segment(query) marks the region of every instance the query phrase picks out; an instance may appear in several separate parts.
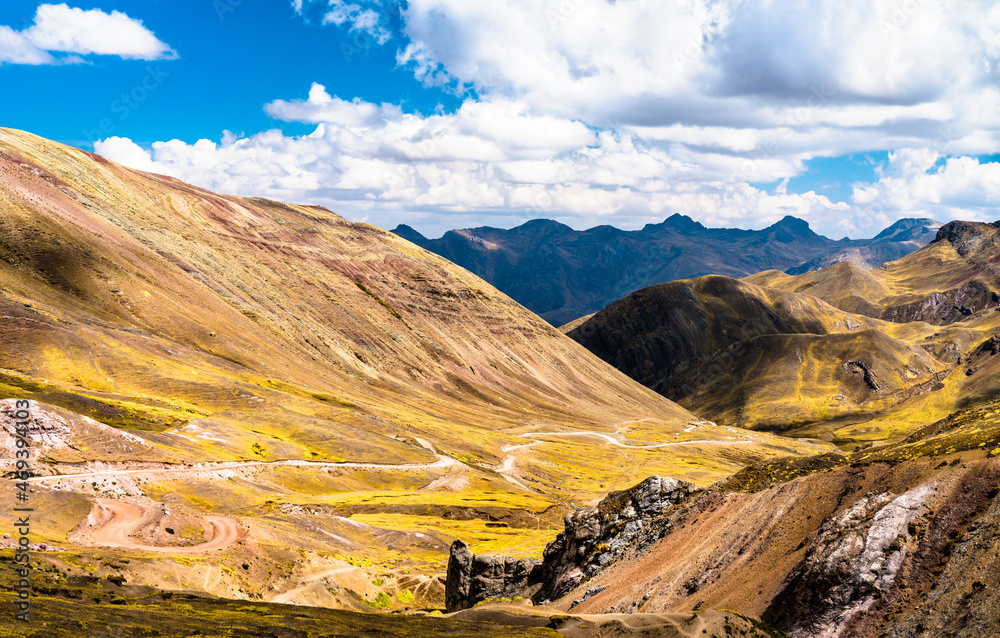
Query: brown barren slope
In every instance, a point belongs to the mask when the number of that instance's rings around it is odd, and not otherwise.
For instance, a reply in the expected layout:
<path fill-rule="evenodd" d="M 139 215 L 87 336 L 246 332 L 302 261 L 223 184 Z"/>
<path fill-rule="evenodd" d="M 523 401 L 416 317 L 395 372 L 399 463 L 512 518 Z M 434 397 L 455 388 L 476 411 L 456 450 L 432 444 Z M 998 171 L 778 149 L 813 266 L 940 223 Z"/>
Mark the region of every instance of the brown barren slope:
<path fill-rule="evenodd" d="M 416 435 L 489 464 L 500 462 L 499 444 L 534 424 L 605 431 L 630 418 L 658 420 L 667 434 L 683 428 L 692 416 L 603 365 L 551 327 L 473 275 L 384 231 L 348 221 L 322 209 L 216 195 L 165 177 L 140 173 L 24 133 L 2 131 L 0 280 L 5 327 L 1 382 L 8 396 L 26 395 L 87 414 L 107 423 L 157 432 L 200 421 L 222 441 L 197 442 L 152 436 L 180 457 L 255 457 L 250 444 L 257 443 L 268 458 L 404 461 L 431 458 L 427 451 L 392 439 L 385 435 Z"/>
<path fill-rule="evenodd" d="M 953 415 L 916 433 L 904 441 L 850 453 L 773 463 L 748 469 L 706 491 L 692 495 L 661 518 L 649 520 L 650 534 L 662 536 L 653 546 L 619 559 L 551 604 L 574 614 L 640 613 L 657 614 L 727 608 L 766 621 L 794 638 L 855 638 L 919 636 L 996 636 L 1000 599 L 992 584 L 1000 574 L 1000 497 L 1000 405 L 993 403 Z"/>

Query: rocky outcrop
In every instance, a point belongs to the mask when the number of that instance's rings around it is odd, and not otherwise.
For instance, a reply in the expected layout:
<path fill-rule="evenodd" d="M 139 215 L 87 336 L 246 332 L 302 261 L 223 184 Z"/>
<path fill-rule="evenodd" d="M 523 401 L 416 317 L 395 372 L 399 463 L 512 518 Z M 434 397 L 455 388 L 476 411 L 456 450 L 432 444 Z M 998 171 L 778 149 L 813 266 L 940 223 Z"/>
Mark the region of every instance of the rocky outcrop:
<path fill-rule="evenodd" d="M 449 612 L 471 607 L 487 599 L 533 597 L 536 602 L 559 598 L 589 579 L 619 558 L 633 556 L 652 545 L 672 528 L 672 515 L 678 514 L 685 499 L 700 490 L 688 482 L 654 476 L 630 489 L 612 493 L 593 508 L 584 508 L 566 515 L 565 530 L 544 548 L 544 561 L 474 555 L 465 542 L 458 540 L 452 544 L 448 566 L 446 588 L 446 607 Z"/>
<path fill-rule="evenodd" d="M 922 299 L 908 303 L 890 306 L 885 309 L 882 318 L 888 321 L 899 323 L 922 321 L 936 325 L 946 325 L 966 318 L 981 310 L 1000 307 L 1000 295 L 985 284 L 977 280 L 972 280 L 960 287 L 942 292 L 936 292 Z"/>
<path fill-rule="evenodd" d="M 881 388 L 871 367 L 868 363 L 862 360 L 854 360 L 844 363 L 844 367 L 849 373 L 856 374 L 861 374 L 865 384 L 872 392 L 878 392 Z"/>
<path fill-rule="evenodd" d="M 997 334 L 986 340 L 971 353 L 970 359 L 973 359 L 984 356 L 994 356 L 1000 353 L 1000 334 Z"/>
<path fill-rule="evenodd" d="M 474 555 L 466 543 L 457 539 L 452 545 L 448 566 L 445 596 L 446 608 L 448 612 L 469 608 L 487 599 L 509 599 L 532 596 L 540 587 L 541 562 L 535 559 Z"/>
<path fill-rule="evenodd" d="M 850 625 L 851 619 L 873 607 L 884 592 L 892 587 L 912 544 L 916 528 L 913 520 L 930 512 L 926 503 L 934 488 L 926 483 L 897 497 L 889 492 L 864 495 L 848 508 L 825 523 L 807 549 L 804 559 L 786 581 L 786 586 L 765 616 L 768 621 L 785 628 L 791 638 L 838 638 Z"/>
<path fill-rule="evenodd" d="M 542 571 L 543 585 L 535 596 L 536 601 L 554 600 L 564 595 L 593 577 L 603 569 L 626 554 L 634 555 L 661 539 L 672 527 L 669 514 L 690 495 L 699 490 L 692 483 L 654 476 L 628 490 L 612 493 L 594 508 L 583 509 L 567 514 L 565 521 L 565 530 L 545 547 Z"/>
<path fill-rule="evenodd" d="M 951 243 L 959 254 L 964 257 L 977 250 L 982 244 L 986 236 L 990 235 L 990 230 L 1000 228 L 1000 221 L 989 223 L 963 221 L 959 220 L 950 222 L 939 228 L 936 236 L 932 243 L 936 243 L 945 241 Z"/>
<path fill-rule="evenodd" d="M 24 407 L 24 400 L 4 399 L 0 401 L 0 472 L 8 472 L 14 469 L 16 457 L 19 423 L 26 424 L 30 466 L 44 468 L 38 461 L 41 457 L 73 462 L 85 459 L 102 460 L 118 460 L 127 457 L 150 454 L 150 445 L 142 438 L 126 431 L 106 425 L 88 417 L 33 400 L 27 401 L 28 407 Z M 86 455 L 81 455 L 80 450 L 86 450 Z"/>

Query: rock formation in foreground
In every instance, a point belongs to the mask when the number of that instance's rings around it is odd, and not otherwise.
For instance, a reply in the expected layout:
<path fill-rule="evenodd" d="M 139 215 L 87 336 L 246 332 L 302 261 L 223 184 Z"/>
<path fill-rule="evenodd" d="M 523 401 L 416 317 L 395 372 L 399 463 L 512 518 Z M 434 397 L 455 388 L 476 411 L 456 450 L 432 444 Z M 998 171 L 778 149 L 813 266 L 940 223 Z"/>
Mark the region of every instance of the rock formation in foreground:
<path fill-rule="evenodd" d="M 979 637 L 999 635 L 1000 593 L 994 586 L 1000 576 L 1000 401 L 954 414 L 897 443 L 865 448 L 848 454 L 776 462 L 750 467 L 728 480 L 696 493 L 668 479 L 651 478 L 631 490 L 611 495 L 595 509 L 569 515 L 565 532 L 546 548 L 539 581 L 530 583 L 535 600 L 574 614 L 675 614 L 729 609 L 763 621 L 794 638 L 830 638 Z M 526 595 L 525 591 L 502 591 L 501 597 Z M 645 498 L 659 492 L 659 500 Z"/>
<path fill-rule="evenodd" d="M 672 528 L 672 519 L 682 512 L 685 499 L 699 490 L 692 483 L 653 476 L 630 489 L 612 493 L 593 508 L 580 509 L 565 515 L 565 529 L 544 549 L 544 560 L 474 555 L 466 543 L 459 540 L 453 543 L 447 571 L 446 605 L 449 612 L 467 608 L 489 599 L 531 598 L 542 603 L 562 596 L 588 581 L 606 567 L 624 557 L 631 556 L 649 547 Z"/>

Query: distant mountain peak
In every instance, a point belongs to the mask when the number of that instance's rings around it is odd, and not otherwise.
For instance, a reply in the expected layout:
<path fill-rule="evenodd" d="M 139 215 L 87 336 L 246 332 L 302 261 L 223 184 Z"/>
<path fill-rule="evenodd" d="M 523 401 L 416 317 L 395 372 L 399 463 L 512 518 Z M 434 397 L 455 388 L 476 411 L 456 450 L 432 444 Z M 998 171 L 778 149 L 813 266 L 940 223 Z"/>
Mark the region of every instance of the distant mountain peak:
<path fill-rule="evenodd" d="M 699 223 L 694 220 L 690 216 L 678 213 L 674 213 L 664 220 L 667 222 L 672 222 Z"/>
<path fill-rule="evenodd" d="M 822 239 L 826 239 L 812 231 L 808 222 L 793 216 L 787 215 L 779 221 L 764 229 L 762 232 L 772 232 L 776 233 L 775 239 L 786 242 L 797 240 L 808 240 L 813 241 Z"/>
<path fill-rule="evenodd" d="M 960 255 L 964 256 L 980 248 L 983 239 L 995 234 L 996 229 L 1000 229 L 1000 221 L 989 223 L 965 221 L 952 221 L 939 228 L 936 236 L 932 243 L 946 241 L 954 245 Z"/>
<path fill-rule="evenodd" d="M 882 231 L 871 240 L 872 243 L 883 241 L 903 241 L 909 239 L 918 239 L 922 236 L 932 234 L 944 224 L 940 223 L 928 218 L 904 218 L 897 221 L 893 224 Z"/>
<path fill-rule="evenodd" d="M 769 227 L 774 228 L 795 229 L 799 231 L 805 231 L 812 232 L 809 223 L 802 219 L 790 215 L 786 215 L 780 220 Z"/>
<path fill-rule="evenodd" d="M 429 241 L 425 236 L 408 225 L 404 224 L 400 224 L 390 232 L 413 243 L 421 246 Z"/>
<path fill-rule="evenodd" d="M 567 233 L 576 232 L 570 226 L 554 220 L 546 219 L 532 219 L 512 229 L 512 231 L 545 232 L 552 232 Z"/>
<path fill-rule="evenodd" d="M 689 216 L 677 213 L 674 213 L 663 222 L 663 225 L 671 227 L 680 230 L 703 230 L 707 228 L 703 225 Z"/>

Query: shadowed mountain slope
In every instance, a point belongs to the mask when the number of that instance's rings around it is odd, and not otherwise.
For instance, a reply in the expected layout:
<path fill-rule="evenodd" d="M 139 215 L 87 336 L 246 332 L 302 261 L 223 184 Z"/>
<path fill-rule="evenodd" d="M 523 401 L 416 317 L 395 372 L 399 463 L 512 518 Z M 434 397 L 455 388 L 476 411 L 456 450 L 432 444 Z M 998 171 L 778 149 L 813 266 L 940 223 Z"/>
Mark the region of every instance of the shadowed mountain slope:
<path fill-rule="evenodd" d="M 655 386 L 657 380 L 671 374 L 680 363 L 734 343 L 763 335 L 784 334 L 824 334 L 875 326 L 878 322 L 855 323 L 848 314 L 810 296 L 765 289 L 742 281 L 720 276 L 709 276 L 694 279 L 682 280 L 643 289 L 609 306 L 569 332 L 577 341 L 602 358 L 648 386 Z"/>
<path fill-rule="evenodd" d="M 790 216 L 760 231 L 708 228 L 686 216 L 675 214 L 659 224 L 650 224 L 638 231 L 624 231 L 606 225 L 579 232 L 551 220 L 533 220 L 509 230 L 486 227 L 451 231 L 438 239 L 427 239 L 408 226 L 400 226 L 392 232 L 471 270 L 556 326 L 596 311 L 636 290 L 672 280 L 712 274 L 740 277 L 763 270 L 799 267 L 809 270 L 825 266 L 829 259 L 847 259 L 868 268 L 918 249 L 934 236 L 922 231 L 935 225 L 929 220 L 902 220 L 872 240 L 831 240 L 813 233 L 806 222 Z"/>

